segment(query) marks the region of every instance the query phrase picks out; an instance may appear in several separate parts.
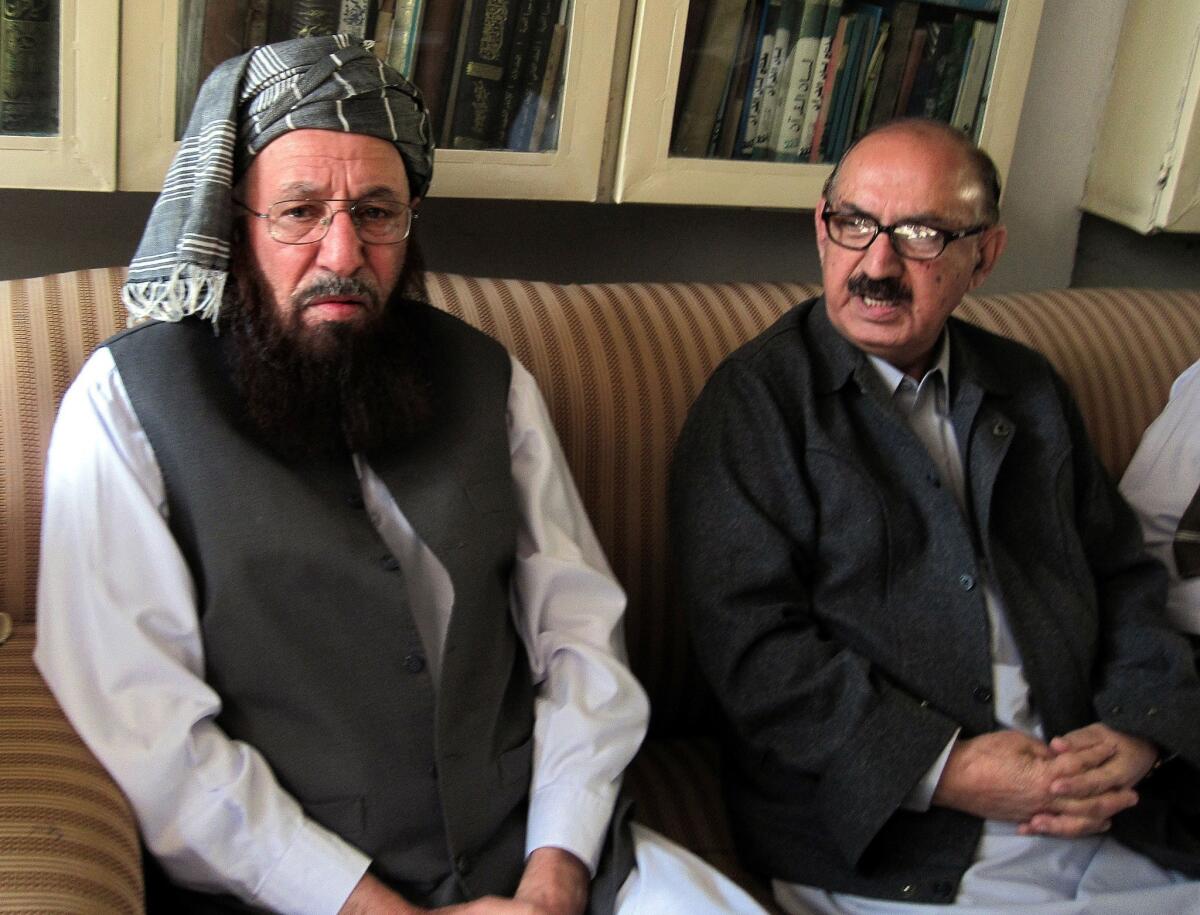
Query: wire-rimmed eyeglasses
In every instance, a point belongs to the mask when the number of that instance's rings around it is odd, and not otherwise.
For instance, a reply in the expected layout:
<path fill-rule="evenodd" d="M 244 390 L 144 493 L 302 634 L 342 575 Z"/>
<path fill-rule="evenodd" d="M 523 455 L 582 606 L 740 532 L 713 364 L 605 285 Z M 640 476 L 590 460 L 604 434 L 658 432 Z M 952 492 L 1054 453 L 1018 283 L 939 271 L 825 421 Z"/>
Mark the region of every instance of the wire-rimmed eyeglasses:
<path fill-rule="evenodd" d="M 255 217 L 267 220 L 269 234 L 276 241 L 290 245 L 311 244 L 321 240 L 326 236 L 337 212 L 347 212 L 362 243 L 375 245 L 398 244 L 408 238 L 416 213 L 406 204 L 386 198 L 370 197 L 357 200 L 343 199 L 317 199 L 309 198 L 284 200 L 273 203 L 265 213 L 257 211 L 235 198 L 233 202 Z M 347 204 L 337 208 L 333 204 Z"/>
<path fill-rule="evenodd" d="M 903 222 L 885 226 L 870 216 L 855 212 L 841 213 L 833 211 L 827 203 L 822 213 L 822 219 L 826 226 L 829 238 L 837 245 L 852 250 L 866 250 L 880 234 L 887 234 L 893 249 L 899 256 L 914 260 L 931 260 L 937 258 L 951 242 L 981 233 L 989 227 L 985 223 L 963 230 L 953 231 L 911 222 Z"/>

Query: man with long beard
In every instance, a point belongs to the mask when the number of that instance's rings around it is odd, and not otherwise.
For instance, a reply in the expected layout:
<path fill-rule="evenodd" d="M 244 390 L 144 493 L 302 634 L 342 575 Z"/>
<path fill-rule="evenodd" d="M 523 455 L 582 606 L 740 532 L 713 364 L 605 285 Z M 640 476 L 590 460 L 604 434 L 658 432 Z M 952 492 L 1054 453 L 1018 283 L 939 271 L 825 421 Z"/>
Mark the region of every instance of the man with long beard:
<path fill-rule="evenodd" d="M 266 46 L 222 65 L 207 82 L 130 271 L 124 297 L 132 315 L 153 319 L 111 339 L 93 354 L 63 401 L 51 444 L 46 478 L 37 662 L 73 724 L 130 798 L 147 848 L 148 907 L 153 911 L 415 912 L 446 906 L 462 912 L 761 911 L 748 897 L 695 859 L 629 820 L 619 781 L 645 731 L 647 701 L 622 659 L 622 591 L 613 580 L 569 478 L 543 402 L 529 374 L 490 338 L 422 302 L 421 271 L 409 242 L 414 208 L 428 187 L 433 163 L 428 122 L 418 91 L 359 44 L 339 35 Z"/>

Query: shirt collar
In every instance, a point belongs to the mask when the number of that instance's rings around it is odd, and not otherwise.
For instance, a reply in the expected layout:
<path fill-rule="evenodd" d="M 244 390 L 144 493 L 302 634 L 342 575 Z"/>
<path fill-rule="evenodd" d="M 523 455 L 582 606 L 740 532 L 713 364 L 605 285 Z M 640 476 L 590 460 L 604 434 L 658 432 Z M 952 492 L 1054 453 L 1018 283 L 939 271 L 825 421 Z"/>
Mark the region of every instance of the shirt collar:
<path fill-rule="evenodd" d="M 939 376 L 944 390 L 949 390 L 950 374 L 950 335 L 944 327 L 935 350 L 937 354 L 932 365 L 919 382 L 913 382 L 918 389 L 929 378 Z M 867 358 L 876 371 L 889 396 L 893 396 L 907 377 L 903 372 L 885 360 L 875 355 L 867 354 Z"/>

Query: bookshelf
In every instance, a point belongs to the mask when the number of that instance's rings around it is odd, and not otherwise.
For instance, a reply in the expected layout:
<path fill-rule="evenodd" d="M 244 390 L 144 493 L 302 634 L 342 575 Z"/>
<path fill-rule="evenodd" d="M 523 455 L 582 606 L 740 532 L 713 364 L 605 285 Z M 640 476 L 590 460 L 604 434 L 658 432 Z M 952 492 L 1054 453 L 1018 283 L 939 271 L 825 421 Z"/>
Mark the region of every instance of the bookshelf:
<path fill-rule="evenodd" d="M 702 154 L 679 155 L 676 115 L 685 50 L 690 51 L 698 33 L 692 22 L 692 42 L 685 41 L 689 34 L 689 0 L 662 0 L 640 4 L 635 23 L 613 196 L 617 202 L 686 204 L 813 209 L 831 168 L 829 164 L 708 157 Z M 980 143 L 994 158 L 1003 177 L 1008 173 L 1042 9 L 1042 0 L 1007 0 L 991 19 L 996 23 L 990 84 L 975 131 Z M 918 5 L 943 10 L 955 5 L 925 1 Z M 846 0 L 845 11 L 855 12 L 861 7 L 852 0 Z M 709 12 L 722 0 L 708 0 Z"/>
<path fill-rule="evenodd" d="M 6 4 L 5 14 L 23 11 L 49 17 L 36 25 L 58 41 L 57 54 L 52 46 L 37 52 L 40 59 L 26 62 L 25 68 L 40 80 L 39 99 L 58 109 L 32 119 L 41 132 L 22 135 L 20 123 L 7 123 L 11 131 L 0 134 L 0 187 L 109 191 L 116 189 L 116 146 L 117 44 L 119 0 L 61 0 L 57 3 Z M 5 50 L 0 47 L 0 67 L 14 65 Z M 0 21 L 0 34 L 8 35 L 9 23 Z"/>
<path fill-rule="evenodd" d="M 565 24 L 566 41 L 561 62 L 561 104 L 557 109 L 557 144 L 540 152 L 516 152 L 503 149 L 456 149 L 440 143 L 435 162 L 434 196 L 590 201 L 596 198 L 621 0 L 575 0 L 567 5 Z M 121 48 L 138 50 L 121 54 L 120 142 L 119 185 L 122 190 L 157 191 L 176 148 L 176 93 L 181 53 L 179 41 L 181 18 L 193 0 L 123 0 Z"/>
<path fill-rule="evenodd" d="M 1145 234 L 1157 232 L 1200 232 L 1200 6 L 1184 0 L 1146 0 L 1129 4 L 1122 27 L 1112 81 L 1081 204 L 1084 209 Z"/>

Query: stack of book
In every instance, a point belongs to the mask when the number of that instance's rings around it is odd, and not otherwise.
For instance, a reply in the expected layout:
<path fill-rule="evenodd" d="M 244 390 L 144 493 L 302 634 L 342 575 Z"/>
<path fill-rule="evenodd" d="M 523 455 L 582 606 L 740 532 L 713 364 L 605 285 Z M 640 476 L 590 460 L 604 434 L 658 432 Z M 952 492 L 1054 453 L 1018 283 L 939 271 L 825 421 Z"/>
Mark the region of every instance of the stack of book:
<path fill-rule="evenodd" d="M 176 89 L 176 132 L 182 134 L 201 83 L 219 62 L 262 43 L 309 35 L 341 33 L 375 40 L 374 53 L 411 79 L 421 89 L 432 118 L 438 145 L 449 148 L 542 151 L 557 146 L 557 111 L 571 0 L 180 0 L 179 61 Z"/>
<path fill-rule="evenodd" d="M 58 3 L 43 2 L 5 2 L 0 5 L 0 134 L 43 135 L 56 133 L 58 129 Z"/>
<path fill-rule="evenodd" d="M 1000 0 L 716 0 L 690 0 L 671 149 L 673 155 L 792 162 L 834 162 L 864 130 L 896 116 L 921 115 L 950 123 L 974 137 L 987 101 Z"/>

